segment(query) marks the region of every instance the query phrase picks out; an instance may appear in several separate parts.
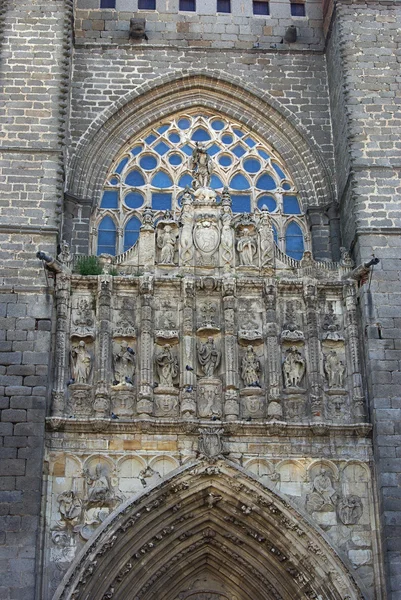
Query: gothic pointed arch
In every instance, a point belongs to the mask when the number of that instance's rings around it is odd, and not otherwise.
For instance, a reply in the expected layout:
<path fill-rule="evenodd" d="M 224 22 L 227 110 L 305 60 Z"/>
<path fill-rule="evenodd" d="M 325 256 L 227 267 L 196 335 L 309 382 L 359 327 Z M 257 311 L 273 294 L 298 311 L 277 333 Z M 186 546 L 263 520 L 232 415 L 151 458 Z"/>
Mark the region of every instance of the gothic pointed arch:
<path fill-rule="evenodd" d="M 205 74 L 203 72 L 163 78 L 139 88 L 107 111 L 95 122 L 82 139 L 73 158 L 69 175 L 68 191 L 72 196 L 92 199 L 94 203 L 98 203 L 105 178 L 111 162 L 124 146 L 144 129 L 169 115 L 195 108 L 205 109 L 234 119 L 268 141 L 291 167 L 291 171 L 299 189 L 301 201 L 305 207 L 326 205 L 334 200 L 334 194 L 330 171 L 317 144 L 296 117 L 274 98 L 250 85 L 244 86 L 241 81 L 226 78 L 220 73 Z"/>
<path fill-rule="evenodd" d="M 260 482 L 251 474 L 233 463 L 221 460 L 213 464 L 199 462 L 186 465 L 169 474 L 159 483 L 128 500 L 104 522 L 94 538 L 88 542 L 70 568 L 54 596 L 54 600 L 80 600 L 94 598 L 101 600 L 148 600 L 157 598 L 161 600 L 192 599 L 206 598 L 230 600 L 362 600 L 365 596 L 350 570 L 332 548 L 322 532 L 313 525 L 310 519 L 278 493 Z"/>

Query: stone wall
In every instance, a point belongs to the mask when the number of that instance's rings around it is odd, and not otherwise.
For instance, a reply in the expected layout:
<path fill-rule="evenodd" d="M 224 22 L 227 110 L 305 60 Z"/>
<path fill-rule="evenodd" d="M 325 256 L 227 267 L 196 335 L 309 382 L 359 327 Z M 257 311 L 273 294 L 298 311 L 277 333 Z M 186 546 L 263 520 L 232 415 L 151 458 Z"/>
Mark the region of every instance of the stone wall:
<path fill-rule="evenodd" d="M 400 494 L 401 472 L 399 448 L 400 420 L 400 341 L 399 318 L 401 299 L 399 294 L 401 259 L 399 238 L 401 221 L 400 171 L 401 167 L 400 118 L 399 102 L 400 88 L 399 74 L 400 60 L 397 38 L 401 22 L 401 9 L 398 3 L 379 5 L 369 2 L 365 4 L 344 2 L 337 6 L 336 24 L 332 32 L 338 31 L 339 48 L 343 64 L 345 105 L 349 123 L 348 133 L 352 173 L 348 190 L 341 207 L 343 233 L 346 245 L 355 245 L 355 254 L 358 260 L 368 261 L 373 253 L 381 259 L 370 284 L 362 287 L 360 294 L 363 338 L 366 362 L 366 385 L 369 395 L 371 417 L 373 422 L 378 487 L 380 496 L 384 553 L 387 569 L 387 590 L 390 598 L 399 598 L 401 593 L 401 550 L 400 539 L 401 507 Z M 343 145 L 343 128 L 333 123 L 335 144 L 340 150 Z M 338 83 L 332 78 L 330 83 L 333 102 L 341 94 Z M 347 170 L 343 170 L 342 187 L 346 185 Z M 334 66 L 334 53 L 330 54 Z"/>
<path fill-rule="evenodd" d="M 49 393 L 49 375 L 51 371 L 52 291 L 53 283 L 50 272 L 47 276 L 35 253 L 39 250 L 55 254 L 62 207 L 63 171 L 62 145 L 65 128 L 64 118 L 70 30 L 69 21 L 71 6 L 69 2 L 12 1 L 2 4 L 1 77 L 6 99 L 0 118 L 2 141 L 0 164 L 1 175 L 0 226 L 1 253 L 0 336 L 0 387 L 1 391 L 0 444 L 0 569 L 1 573 L 0 596 L 6 600 L 38 598 L 35 591 L 40 578 L 40 524 L 43 460 L 44 423 Z"/>
<path fill-rule="evenodd" d="M 128 42 L 130 18 L 146 19 L 146 33 L 149 45 L 190 47 L 247 49 L 255 47 L 269 48 L 279 46 L 287 49 L 291 47 L 283 40 L 287 28 L 291 25 L 297 26 L 297 41 L 291 46 L 297 49 L 323 49 L 323 39 L 321 27 L 322 11 L 320 2 L 315 0 L 306 1 L 306 17 L 292 17 L 290 13 L 290 2 L 273 0 L 270 4 L 270 16 L 256 16 L 252 14 L 252 2 L 241 0 L 232 0 L 232 14 L 216 13 L 216 0 L 197 1 L 197 12 L 178 12 L 179 1 L 167 2 L 158 0 L 156 11 L 137 10 L 138 2 L 127 2 L 123 0 L 117 0 L 115 9 L 99 9 L 99 0 L 78 0 L 76 7 L 76 35 L 79 42 L 103 44 L 123 44 Z"/>

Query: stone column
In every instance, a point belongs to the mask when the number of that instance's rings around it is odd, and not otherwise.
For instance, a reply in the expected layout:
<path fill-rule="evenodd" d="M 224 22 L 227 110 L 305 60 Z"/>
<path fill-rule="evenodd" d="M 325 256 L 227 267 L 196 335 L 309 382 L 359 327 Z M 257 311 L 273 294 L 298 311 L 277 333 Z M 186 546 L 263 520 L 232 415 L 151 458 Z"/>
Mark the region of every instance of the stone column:
<path fill-rule="evenodd" d="M 99 278 L 98 289 L 98 308 L 97 312 L 98 322 L 98 334 L 97 347 L 98 351 L 97 370 L 97 377 L 94 406 L 94 413 L 96 417 L 108 417 L 110 414 L 110 381 L 112 377 L 111 370 L 111 354 L 110 350 L 111 344 L 111 308 L 112 276 L 103 276 Z"/>
<path fill-rule="evenodd" d="M 139 246 L 138 251 L 139 256 L 138 263 L 142 269 L 148 272 L 154 268 L 155 260 L 155 234 L 153 222 L 153 212 L 149 209 L 145 209 L 143 215 L 143 223 L 140 229 L 140 233 L 138 242 Z"/>
<path fill-rule="evenodd" d="M 181 411 L 182 418 L 191 418 L 196 415 L 196 392 L 195 388 L 196 384 L 196 340 L 194 331 L 195 327 L 194 321 L 195 299 L 194 279 L 184 278 L 182 283 L 183 299 L 184 304 L 183 309 L 182 337 L 181 352 L 181 386 L 182 390 Z"/>
<path fill-rule="evenodd" d="M 225 358 L 225 368 L 226 390 L 224 410 L 226 421 L 232 421 L 237 420 L 239 416 L 239 388 L 238 373 L 239 369 L 238 364 L 238 348 L 236 336 L 235 301 L 235 280 L 227 277 L 223 282 L 223 298 L 224 326 L 225 336 L 224 340 Z"/>
<path fill-rule="evenodd" d="M 281 370 L 280 357 L 281 353 L 278 341 L 277 316 L 276 308 L 277 300 L 277 287 L 275 281 L 271 278 L 267 278 L 265 286 L 266 327 L 266 341 L 267 361 L 266 366 L 267 370 L 266 375 L 266 387 L 268 391 L 268 407 L 267 412 L 268 418 L 278 418 L 282 417 L 282 407 L 280 403 L 280 384 Z"/>
<path fill-rule="evenodd" d="M 147 418 L 153 414 L 153 313 L 152 306 L 154 281 L 152 276 L 146 275 L 140 278 L 141 312 L 140 339 L 139 348 L 140 366 L 139 393 L 137 407 L 138 418 Z"/>
<path fill-rule="evenodd" d="M 68 372 L 68 357 L 69 345 L 68 340 L 69 336 L 70 308 L 70 291 L 71 283 L 70 276 L 64 273 L 59 273 L 56 277 L 56 287 L 55 291 L 56 303 L 56 316 L 57 314 L 55 345 L 55 368 L 52 410 L 52 416 L 57 417 L 63 416 L 65 408 L 65 398 L 64 393 Z"/>
<path fill-rule="evenodd" d="M 306 333 L 308 358 L 306 375 L 309 381 L 310 399 L 312 419 L 316 421 L 323 421 L 324 411 L 323 396 L 320 383 L 320 355 L 319 332 L 317 305 L 317 286 L 313 283 L 306 283 L 304 286 L 304 296 L 306 307 Z"/>
<path fill-rule="evenodd" d="M 361 376 L 361 368 L 359 348 L 359 342 L 356 305 L 356 291 L 355 284 L 351 282 L 344 286 L 345 320 L 346 345 L 347 363 L 351 380 L 350 390 L 352 399 L 351 404 L 352 413 L 356 421 L 364 421 L 366 416 L 365 405 Z"/>

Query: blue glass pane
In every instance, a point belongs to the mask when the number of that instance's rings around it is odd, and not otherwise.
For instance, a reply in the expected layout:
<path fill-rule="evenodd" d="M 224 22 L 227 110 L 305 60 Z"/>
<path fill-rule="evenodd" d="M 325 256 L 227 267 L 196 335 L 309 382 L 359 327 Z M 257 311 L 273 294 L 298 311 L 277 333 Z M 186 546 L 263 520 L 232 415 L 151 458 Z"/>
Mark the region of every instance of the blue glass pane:
<path fill-rule="evenodd" d="M 214 130 L 219 131 L 223 129 L 224 127 L 224 122 L 220 120 L 216 120 L 212 122 L 211 125 Z"/>
<path fill-rule="evenodd" d="M 177 166 L 181 164 L 182 162 L 182 157 L 178 154 L 171 154 L 168 159 L 170 164 L 174 166 Z"/>
<path fill-rule="evenodd" d="M 249 158 L 244 161 L 244 167 L 247 172 L 252 173 L 256 173 L 260 170 L 261 166 L 261 164 L 259 160 L 253 158 Z"/>
<path fill-rule="evenodd" d="M 127 194 L 124 199 L 126 205 L 130 208 L 138 208 L 142 206 L 144 199 L 142 195 L 136 192 L 134 192 Z"/>
<path fill-rule="evenodd" d="M 160 142 L 155 146 L 155 150 L 161 155 L 164 155 L 170 148 L 165 142 Z"/>
<path fill-rule="evenodd" d="M 190 125 L 190 123 L 188 119 L 183 118 L 178 121 L 178 127 L 183 130 L 188 129 Z"/>
<path fill-rule="evenodd" d="M 113 185 L 117 185 L 119 180 L 118 179 L 114 177 L 115 178 L 111 178 L 110 180 L 110 184 Z"/>
<path fill-rule="evenodd" d="M 302 258 L 304 250 L 304 244 L 303 235 L 301 230 L 299 226 L 295 222 L 291 222 L 288 226 L 285 234 L 286 254 L 290 256 L 295 259 L 299 260 Z"/>
<path fill-rule="evenodd" d="M 239 158 L 241 158 L 246 152 L 246 151 L 242 146 L 238 144 L 232 150 L 233 153 Z"/>
<path fill-rule="evenodd" d="M 180 138 L 179 134 L 173 132 L 168 135 L 169 140 L 173 143 L 178 143 L 180 142 Z"/>
<path fill-rule="evenodd" d="M 115 170 L 116 173 L 121 174 L 121 173 L 123 169 L 127 163 L 128 162 L 128 158 L 127 157 L 123 159 L 122 159 Z"/>
<path fill-rule="evenodd" d="M 280 167 L 277 164 L 273 163 L 272 162 L 273 167 L 278 175 L 280 179 L 285 179 L 286 177 L 284 173 Z"/>
<path fill-rule="evenodd" d="M 262 149 L 259 149 L 258 152 L 260 156 L 266 160 L 268 160 L 270 157 L 268 153 Z"/>
<path fill-rule="evenodd" d="M 258 178 L 256 185 L 259 189 L 266 190 L 272 190 L 276 189 L 276 184 L 272 177 L 266 173 L 264 174 Z"/>
<path fill-rule="evenodd" d="M 170 125 L 169 124 L 165 124 L 163 125 L 159 128 L 157 129 L 158 133 L 162 134 L 166 131 L 167 131 Z"/>
<path fill-rule="evenodd" d="M 151 134 L 145 138 L 145 142 L 148 144 L 149 144 L 153 143 L 156 139 L 156 136 L 153 134 Z"/>
<path fill-rule="evenodd" d="M 286 182 L 282 184 L 283 189 L 287 191 L 291 189 L 291 187 L 292 187 L 290 183 Z"/>
<path fill-rule="evenodd" d="M 220 179 L 220 178 L 215 175 L 212 175 L 211 180 L 210 186 L 214 189 L 219 189 L 225 186 L 223 184 Z"/>
<path fill-rule="evenodd" d="M 193 150 L 190 146 L 186 144 L 181 149 L 183 152 L 189 156 L 192 156 Z"/>
<path fill-rule="evenodd" d="M 138 145 L 131 149 L 131 154 L 134 156 L 138 155 L 142 150 L 142 146 Z"/>
<path fill-rule="evenodd" d="M 266 195 L 259 198 L 257 205 L 258 205 L 258 208 L 262 210 L 265 206 L 270 212 L 276 211 L 277 205 L 275 198 L 271 196 Z"/>
<path fill-rule="evenodd" d="M 102 208 L 118 208 L 118 191 L 116 190 L 111 191 L 113 190 L 104 191 L 103 194 L 100 206 Z"/>
<path fill-rule="evenodd" d="M 278 245 L 278 235 L 276 227 L 273 225 L 272 224 L 273 233 L 273 237 L 276 244 Z"/>
<path fill-rule="evenodd" d="M 231 196 L 232 202 L 232 211 L 235 212 L 250 212 L 251 208 L 251 203 L 250 196 L 246 195 L 233 195 Z"/>
<path fill-rule="evenodd" d="M 296 196 L 291 196 L 287 195 L 289 196 L 283 196 L 283 212 L 286 214 L 301 214 L 301 212 L 298 200 Z"/>
<path fill-rule="evenodd" d="M 231 180 L 229 187 L 236 190 L 244 190 L 249 189 L 249 183 L 245 177 L 241 174 L 236 174 Z"/>
<path fill-rule="evenodd" d="M 203 142 L 208 141 L 211 139 L 210 135 L 206 130 L 202 128 L 197 128 L 193 133 L 190 139 L 196 142 Z"/>
<path fill-rule="evenodd" d="M 135 170 L 130 172 L 127 176 L 124 182 L 128 185 L 137 187 L 145 185 L 145 181 L 142 174 L 138 171 Z"/>
<path fill-rule="evenodd" d="M 246 144 L 251 148 L 253 148 L 256 144 L 256 142 L 251 138 L 249 137 L 245 139 Z"/>
<path fill-rule="evenodd" d="M 213 156 L 221 150 L 221 149 L 217 144 L 213 144 L 209 149 L 208 147 L 207 153 L 210 155 L 208 156 Z"/>
<path fill-rule="evenodd" d="M 140 158 L 139 163 L 142 168 L 146 170 L 153 170 L 157 165 L 157 160 L 154 156 L 150 155 L 145 155 Z"/>
<path fill-rule="evenodd" d="M 168 193 L 153 193 L 152 196 L 152 208 L 156 210 L 170 210 L 171 208 L 172 195 Z"/>
<path fill-rule="evenodd" d="M 98 234 L 98 240 L 97 255 L 104 253 L 108 254 L 115 255 L 116 237 L 116 227 L 113 221 L 110 216 L 105 216 L 102 220 L 99 225 Z"/>
<path fill-rule="evenodd" d="M 227 145 L 231 144 L 233 142 L 233 138 L 230 134 L 226 134 L 222 136 L 222 142 Z"/>
<path fill-rule="evenodd" d="M 227 167 L 231 165 L 232 164 L 232 160 L 230 156 L 228 155 L 223 155 L 219 157 L 219 164 L 224 167 Z"/>
<path fill-rule="evenodd" d="M 126 225 L 124 233 L 124 252 L 126 251 L 134 245 L 138 239 L 139 236 L 139 232 L 141 224 L 139 220 L 135 216 L 128 221 Z"/>
<path fill-rule="evenodd" d="M 192 176 L 189 174 L 184 174 L 180 179 L 178 184 L 180 188 L 181 187 L 184 188 L 188 186 L 191 187 L 192 183 Z"/>
<path fill-rule="evenodd" d="M 239 137 L 243 137 L 244 135 L 244 133 L 239 129 L 235 128 L 234 130 L 233 128 L 234 133 Z"/>
<path fill-rule="evenodd" d="M 173 184 L 171 179 L 167 173 L 160 171 L 156 173 L 152 179 L 151 183 L 154 187 L 161 188 L 168 188 L 172 186 Z"/>

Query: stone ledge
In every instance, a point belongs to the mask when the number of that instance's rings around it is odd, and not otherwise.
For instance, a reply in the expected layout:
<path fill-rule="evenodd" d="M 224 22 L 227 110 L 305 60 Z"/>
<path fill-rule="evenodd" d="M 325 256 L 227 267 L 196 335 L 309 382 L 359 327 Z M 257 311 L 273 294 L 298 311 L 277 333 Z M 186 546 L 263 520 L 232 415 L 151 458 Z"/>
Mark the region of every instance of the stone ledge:
<path fill-rule="evenodd" d="M 270 436 L 281 436 L 304 437 L 308 436 L 319 437 L 335 435 L 337 440 L 339 436 L 349 437 L 354 436 L 364 438 L 370 437 L 372 425 L 368 423 L 342 424 L 333 424 L 325 422 L 313 423 L 290 423 L 283 421 L 262 421 L 255 423 L 240 421 L 231 422 L 204 420 L 160 419 L 155 418 L 143 419 L 126 419 L 120 418 L 118 422 L 111 419 L 76 419 L 56 417 L 46 417 L 46 427 L 48 431 L 57 431 L 81 433 L 102 433 L 106 431 L 116 433 L 134 433 L 143 432 L 151 434 L 198 434 L 201 427 L 215 427 L 224 428 L 225 435 L 237 435 L 241 434 L 251 436 L 257 435 Z"/>

